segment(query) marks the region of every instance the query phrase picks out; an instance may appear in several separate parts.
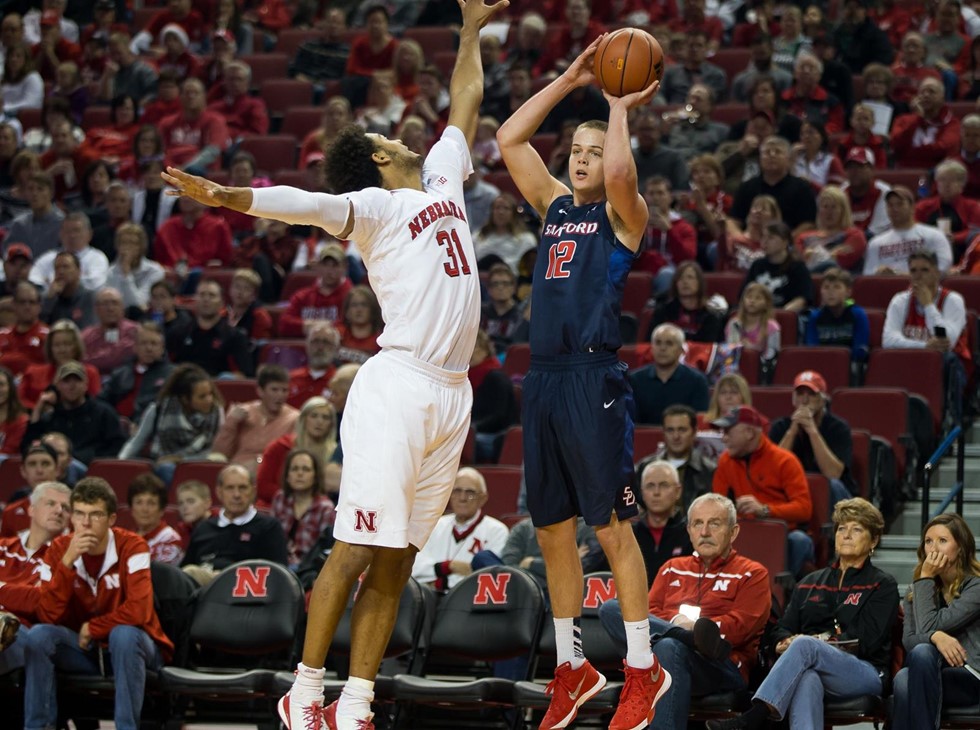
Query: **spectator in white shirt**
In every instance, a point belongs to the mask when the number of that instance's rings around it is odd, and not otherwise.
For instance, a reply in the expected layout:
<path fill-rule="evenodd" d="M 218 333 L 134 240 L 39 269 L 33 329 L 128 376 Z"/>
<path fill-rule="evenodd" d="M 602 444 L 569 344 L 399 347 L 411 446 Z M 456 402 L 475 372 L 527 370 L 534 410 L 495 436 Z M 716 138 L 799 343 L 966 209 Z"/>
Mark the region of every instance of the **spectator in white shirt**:
<path fill-rule="evenodd" d="M 882 344 L 886 348 L 904 348 L 929 349 L 946 352 L 956 349 L 966 326 L 966 310 L 963 296 L 940 285 L 940 274 L 935 253 L 926 249 L 910 253 L 906 261 L 910 276 L 910 288 L 895 295 L 889 304 L 884 325 Z"/>
<path fill-rule="evenodd" d="M 931 251 L 936 257 L 940 273 L 946 273 L 952 264 L 952 250 L 948 239 L 938 228 L 915 222 L 914 217 L 915 196 L 906 186 L 895 186 L 885 195 L 887 214 L 892 227 L 871 239 L 867 246 L 863 274 L 909 274 L 908 261 L 911 253 L 921 250 Z"/>
<path fill-rule="evenodd" d="M 75 212 L 68 215 L 62 223 L 60 233 L 61 249 L 46 252 L 38 258 L 31 270 L 29 280 L 46 291 L 55 278 L 55 269 L 54 265 L 56 256 L 63 251 L 74 253 L 81 266 L 81 283 L 84 288 L 91 291 L 96 291 L 105 286 L 109 268 L 109 263 L 105 254 L 89 245 L 92 238 L 92 230 L 90 222 L 86 214 L 82 212 Z"/>

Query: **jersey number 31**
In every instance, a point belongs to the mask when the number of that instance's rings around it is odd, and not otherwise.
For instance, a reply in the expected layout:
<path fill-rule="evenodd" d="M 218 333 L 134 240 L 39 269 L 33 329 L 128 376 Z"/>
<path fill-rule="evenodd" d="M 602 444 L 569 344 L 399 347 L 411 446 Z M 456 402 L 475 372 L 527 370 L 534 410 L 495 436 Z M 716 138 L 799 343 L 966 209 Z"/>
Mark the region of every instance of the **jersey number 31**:
<path fill-rule="evenodd" d="M 439 246 L 446 246 L 446 251 L 449 261 L 444 262 L 444 269 L 447 275 L 454 278 L 463 275 L 471 275 L 471 270 L 465 255 L 461 242 L 455 229 L 448 231 L 439 231 L 436 236 L 436 240 Z"/>
<path fill-rule="evenodd" d="M 549 249 L 549 254 L 548 265 L 545 277 L 547 279 L 555 279 L 568 278 L 571 274 L 565 267 L 573 259 L 576 249 L 576 242 L 573 240 L 563 240 L 551 245 Z"/>

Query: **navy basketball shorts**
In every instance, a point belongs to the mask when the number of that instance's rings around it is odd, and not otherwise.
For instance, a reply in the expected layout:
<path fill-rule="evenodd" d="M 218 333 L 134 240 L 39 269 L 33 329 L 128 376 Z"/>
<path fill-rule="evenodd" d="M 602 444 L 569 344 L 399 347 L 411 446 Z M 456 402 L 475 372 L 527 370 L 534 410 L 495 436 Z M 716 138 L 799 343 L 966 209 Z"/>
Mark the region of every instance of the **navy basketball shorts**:
<path fill-rule="evenodd" d="M 590 526 L 607 525 L 614 511 L 619 519 L 629 519 L 638 513 L 637 499 L 631 487 L 633 475 L 633 429 L 635 407 L 625 364 L 620 362 L 614 353 L 588 353 L 557 358 L 532 358 L 531 369 L 523 381 L 522 413 L 524 464 L 528 507 L 535 526 L 540 527 L 558 523 L 581 515 Z"/>

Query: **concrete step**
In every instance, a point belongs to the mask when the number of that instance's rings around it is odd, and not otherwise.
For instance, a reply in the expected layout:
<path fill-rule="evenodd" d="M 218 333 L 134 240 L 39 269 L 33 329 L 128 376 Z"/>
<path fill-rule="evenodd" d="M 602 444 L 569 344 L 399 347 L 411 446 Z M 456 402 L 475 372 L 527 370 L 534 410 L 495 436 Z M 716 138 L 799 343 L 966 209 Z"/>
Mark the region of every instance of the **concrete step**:
<path fill-rule="evenodd" d="M 897 581 L 899 593 L 903 594 L 912 581 L 917 561 L 913 551 L 910 558 L 902 553 L 884 552 L 880 554 L 877 550 L 872 561 L 876 567 L 891 574 Z"/>
<path fill-rule="evenodd" d="M 920 540 L 919 534 L 899 534 L 891 533 L 882 536 L 878 550 L 899 552 L 906 551 L 910 551 L 914 554 L 918 547 Z"/>
<path fill-rule="evenodd" d="M 903 513 L 892 523 L 890 534 L 897 534 L 918 536 L 921 532 L 921 503 L 917 501 L 906 503 Z M 971 525 L 980 524 L 980 505 L 976 504 L 965 503 L 963 514 L 964 519 Z M 930 500 L 932 507 L 930 511 L 930 516 L 939 503 Z M 948 508 L 946 512 L 955 512 L 955 503 Z"/>

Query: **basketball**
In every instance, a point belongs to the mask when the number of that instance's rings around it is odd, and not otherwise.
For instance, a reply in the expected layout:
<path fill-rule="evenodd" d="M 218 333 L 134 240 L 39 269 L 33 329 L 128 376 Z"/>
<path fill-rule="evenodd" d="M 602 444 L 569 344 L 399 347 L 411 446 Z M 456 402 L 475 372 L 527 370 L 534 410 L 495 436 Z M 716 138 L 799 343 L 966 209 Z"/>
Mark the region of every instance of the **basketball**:
<path fill-rule="evenodd" d="M 608 34 L 600 43 L 594 56 L 594 73 L 601 87 L 612 96 L 621 97 L 647 88 L 653 81 L 661 78 L 664 68 L 664 54 L 659 42 L 647 32 L 637 28 L 624 28 Z"/>

